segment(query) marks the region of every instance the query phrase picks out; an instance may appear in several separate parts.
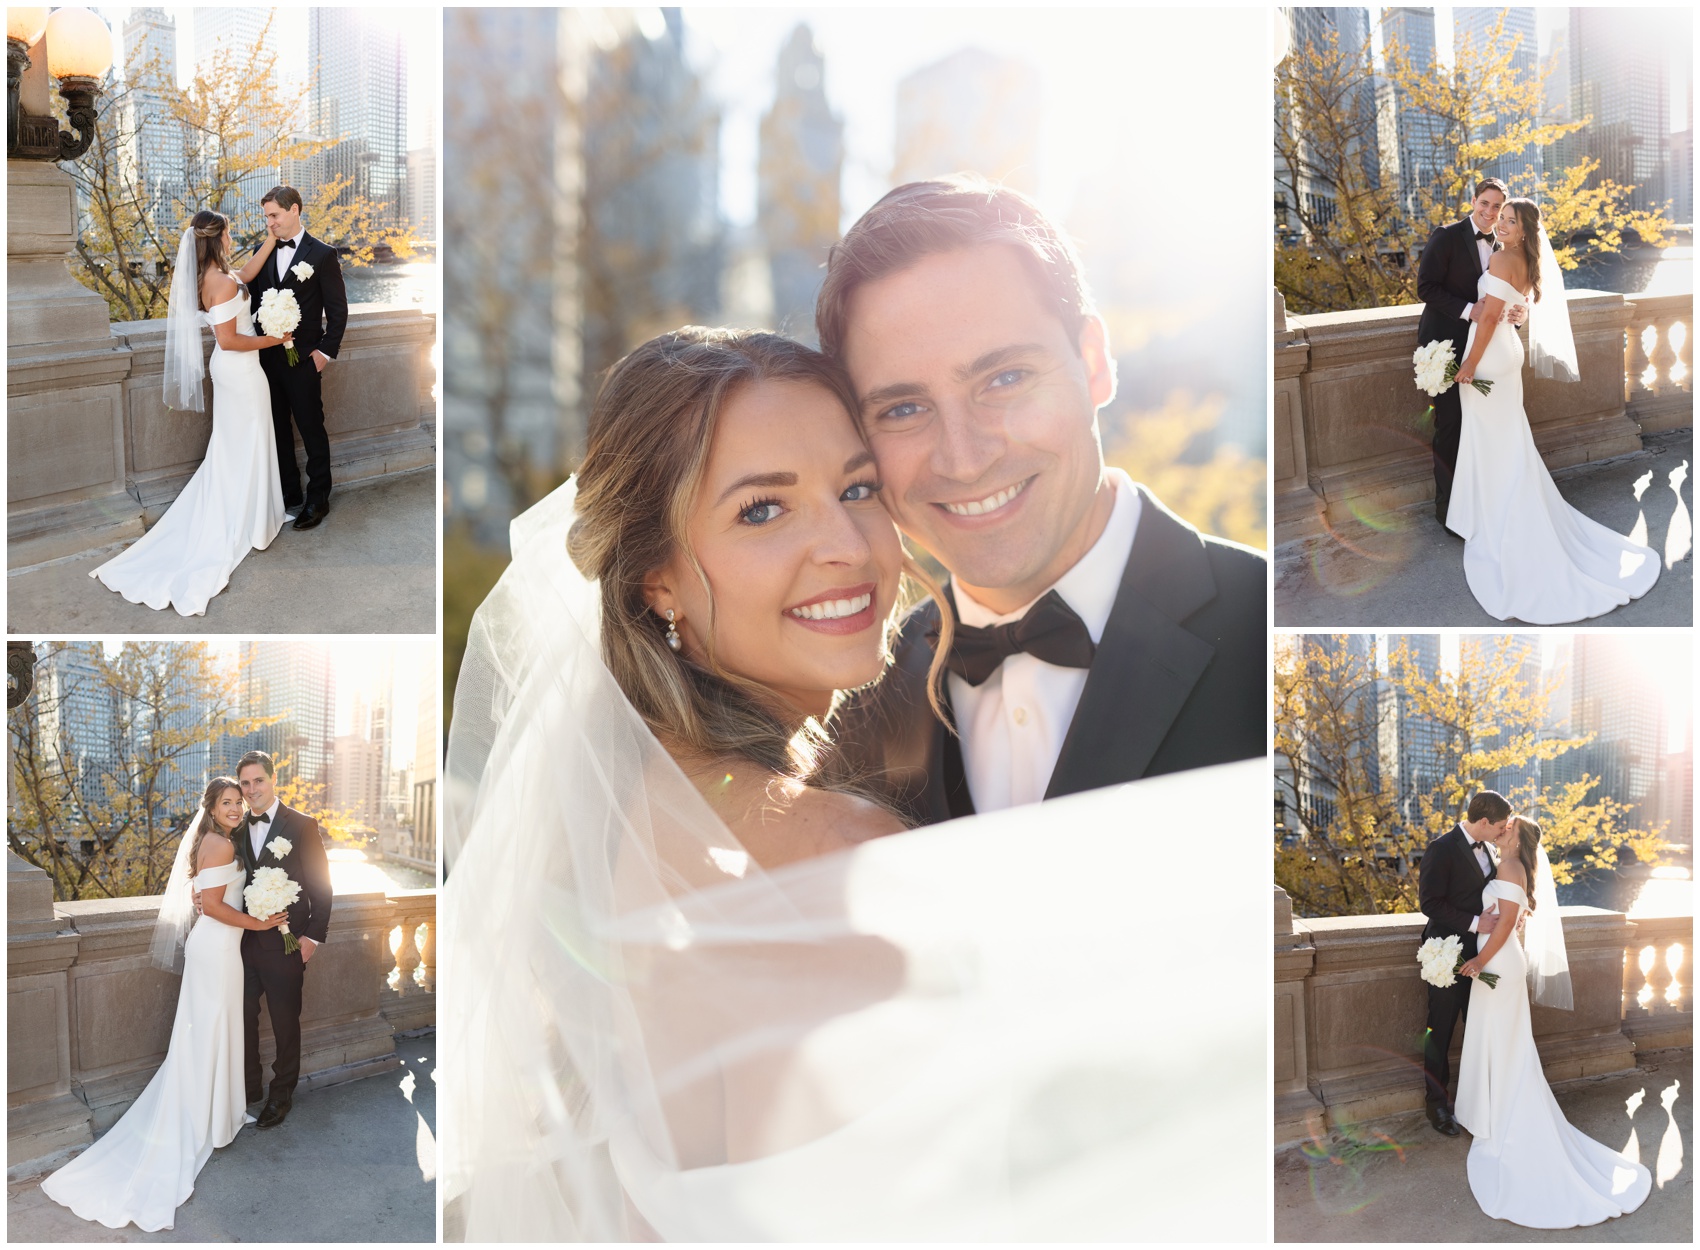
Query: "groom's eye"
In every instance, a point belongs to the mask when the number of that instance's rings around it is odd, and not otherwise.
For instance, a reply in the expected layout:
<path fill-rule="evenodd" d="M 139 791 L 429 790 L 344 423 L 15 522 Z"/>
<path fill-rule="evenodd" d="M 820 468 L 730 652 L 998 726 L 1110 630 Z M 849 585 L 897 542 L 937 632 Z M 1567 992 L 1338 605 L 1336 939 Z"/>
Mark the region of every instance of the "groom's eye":
<path fill-rule="evenodd" d="M 1000 372 L 992 377 L 989 384 L 995 387 L 1000 387 L 1012 385 L 1022 379 L 1026 374 L 1026 370 L 1020 369 L 1009 369 Z"/>
<path fill-rule="evenodd" d="M 922 411 L 922 407 L 919 403 L 912 401 L 905 401 L 885 410 L 880 413 L 878 419 L 882 421 L 906 421 L 916 416 Z"/>

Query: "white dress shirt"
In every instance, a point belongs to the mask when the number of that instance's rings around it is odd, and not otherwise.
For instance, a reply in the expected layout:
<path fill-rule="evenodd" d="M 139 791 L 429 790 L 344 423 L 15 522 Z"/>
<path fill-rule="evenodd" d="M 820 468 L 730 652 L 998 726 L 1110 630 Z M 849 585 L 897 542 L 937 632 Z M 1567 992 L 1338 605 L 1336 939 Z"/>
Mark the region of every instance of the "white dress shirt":
<path fill-rule="evenodd" d="M 1024 652 L 1009 656 L 985 682 L 975 687 L 954 673 L 949 675 L 949 691 L 961 738 L 965 775 L 976 811 L 988 812 L 1043 799 L 1088 678 L 1088 670 L 1052 665 Z M 1140 512 L 1140 498 L 1130 478 L 1120 469 L 1105 470 L 1116 489 L 1115 503 L 1104 531 L 1090 550 L 1046 592 L 1053 588 L 1083 621 L 1095 645 L 1102 639 L 1132 550 Z M 960 619 L 967 626 L 986 627 L 1018 620 L 1033 604 L 1000 616 L 982 605 L 957 585 L 953 589 Z"/>
<path fill-rule="evenodd" d="M 264 822 L 248 824 L 248 832 L 255 862 L 257 863 L 261 857 L 265 843 L 270 839 L 277 814 L 281 805 L 280 800 L 274 797 L 274 801 L 264 814 L 270 819 Z"/>
<path fill-rule="evenodd" d="M 1486 242 L 1479 238 L 1474 239 L 1477 248 L 1481 271 L 1484 275 L 1488 270 L 1493 252 L 1494 244 L 1491 237 Z M 1469 320 L 1474 306 L 1474 300 L 1465 305 L 1462 314 L 1463 320 Z M 1477 227 L 1472 214 L 1468 221 L 1473 234 L 1478 234 L 1482 233 Z M 1492 230 L 1486 233 L 1494 234 Z"/>
<path fill-rule="evenodd" d="M 280 284 L 286 279 L 288 270 L 298 263 L 300 258 L 300 246 L 306 232 L 303 226 L 291 241 L 295 246 L 287 251 L 280 245 L 274 249 L 275 273 Z"/>

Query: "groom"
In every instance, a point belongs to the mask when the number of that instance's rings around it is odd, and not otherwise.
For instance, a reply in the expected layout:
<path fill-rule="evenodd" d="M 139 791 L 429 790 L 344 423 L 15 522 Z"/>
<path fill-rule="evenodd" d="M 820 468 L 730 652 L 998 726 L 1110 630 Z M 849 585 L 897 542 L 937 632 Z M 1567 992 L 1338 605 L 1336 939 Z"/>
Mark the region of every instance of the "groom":
<path fill-rule="evenodd" d="M 288 930 L 299 939 L 299 951 L 285 952 L 283 935 L 276 929 L 243 932 L 241 946 L 245 975 L 244 1022 L 246 1093 L 250 1105 L 263 1097 L 258 1025 L 261 997 L 266 1000 L 276 1047 L 269 1096 L 257 1122 L 260 1129 L 280 1125 L 289 1113 L 300 1070 L 300 1018 L 305 966 L 326 938 L 333 899 L 327 861 L 317 822 L 304 814 L 281 804 L 275 795 L 273 758 L 265 751 L 250 751 L 240 759 L 236 775 L 248 808 L 247 838 L 238 838 L 238 850 L 251 879 L 259 867 L 281 867 L 301 888 L 301 897 L 289 909 Z M 290 844 L 287 852 L 275 844 L 279 837 Z"/>
<path fill-rule="evenodd" d="M 253 311 L 257 316 L 264 292 L 276 288 L 294 293 L 302 318 L 293 335 L 300 362 L 291 367 L 284 346 L 265 348 L 258 353 L 269 383 L 284 508 L 297 515 L 292 528 L 303 531 L 318 525 L 328 513 L 332 482 L 329 445 L 321 393 L 321 373 L 338 354 L 349 314 L 346 293 L 336 249 L 307 233 L 301 223 L 302 197 L 293 187 L 277 186 L 261 199 L 267 227 L 278 243 L 250 287 Z M 296 462 L 292 415 L 306 453 L 307 484 L 303 492 Z"/>
<path fill-rule="evenodd" d="M 1512 811 L 1508 802 L 1498 793 L 1486 789 L 1472 797 L 1464 820 L 1428 845 L 1419 864 L 1419 908 L 1428 919 L 1421 940 L 1459 936 L 1465 961 L 1474 958 L 1479 949 L 1478 938 L 1491 934 L 1498 917 L 1497 908 L 1481 911 L 1484 887 L 1497 874 L 1486 844 L 1503 833 Z M 1428 986 L 1427 1026 L 1424 1038 L 1425 1103 L 1430 1123 L 1445 1136 L 1460 1135 L 1448 1089 L 1450 1078 L 1449 1048 L 1455 1024 L 1466 1012 L 1473 979 L 1459 975 L 1451 987 Z"/>
<path fill-rule="evenodd" d="M 870 209 L 832 250 L 816 310 L 820 344 L 846 367 L 859 399 L 861 425 L 879 465 L 883 501 L 902 531 L 950 570 L 949 597 L 958 623 L 943 694 L 960 736 L 949 733 L 929 709 L 925 681 L 938 639 L 939 607 L 929 599 L 906 618 L 885 680 L 848 700 L 833 717 L 843 763 L 919 823 L 937 822 L 1166 773 L 1267 754 L 1266 557 L 1254 550 L 1201 534 L 1102 457 L 1096 413 L 1115 394 L 1114 360 L 1072 248 L 1054 224 L 1028 199 L 970 175 L 902 185 Z"/>
<path fill-rule="evenodd" d="M 1420 346 L 1447 339 L 1452 343 L 1455 359 L 1462 364 L 1470 323 L 1480 319 L 1482 309 L 1476 301 L 1479 278 L 1486 271 L 1493 252 L 1498 248 L 1493 230 L 1501 209 L 1508 198 L 1508 190 L 1502 181 L 1489 177 L 1477 183 L 1470 215 L 1459 221 L 1433 231 L 1419 259 L 1417 291 L 1424 305 L 1418 328 Z M 1462 430 L 1460 388 L 1454 384 L 1433 398 L 1434 424 L 1432 447 L 1436 518 L 1445 526 Z M 1528 313 L 1518 305 L 1504 319 L 1517 326 L 1523 323 Z"/>

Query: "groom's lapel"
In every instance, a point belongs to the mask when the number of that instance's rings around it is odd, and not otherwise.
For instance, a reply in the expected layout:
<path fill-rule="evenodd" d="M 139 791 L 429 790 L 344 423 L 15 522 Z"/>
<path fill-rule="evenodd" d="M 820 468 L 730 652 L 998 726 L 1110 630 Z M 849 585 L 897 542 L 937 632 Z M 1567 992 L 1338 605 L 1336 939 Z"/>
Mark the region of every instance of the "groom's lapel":
<path fill-rule="evenodd" d="M 1216 596 L 1216 585 L 1201 536 L 1168 510 L 1141 486 L 1141 507 L 1133 548 L 1110 616 L 1094 656 L 1085 688 L 1045 794 L 1048 799 L 1142 777 L 1216 652 L 1212 646 L 1179 624 Z"/>

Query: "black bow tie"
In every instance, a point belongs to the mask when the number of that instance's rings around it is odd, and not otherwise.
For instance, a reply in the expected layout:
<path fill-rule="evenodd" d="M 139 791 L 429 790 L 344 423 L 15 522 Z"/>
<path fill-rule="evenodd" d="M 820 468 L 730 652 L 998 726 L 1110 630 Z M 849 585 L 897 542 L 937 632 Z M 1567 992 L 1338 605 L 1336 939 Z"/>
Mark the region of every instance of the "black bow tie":
<path fill-rule="evenodd" d="M 1485 241 L 1491 244 L 1495 241 L 1495 236 L 1491 233 L 1486 233 L 1477 231 L 1475 236 L 1478 241 Z"/>
<path fill-rule="evenodd" d="M 291 249 L 296 247 L 296 241 L 292 239 L 293 240 L 281 241 L 277 244 L 277 250 Z M 1477 236 L 1481 238 L 1486 236 Z"/>
<path fill-rule="evenodd" d="M 1470 843 L 1470 847 L 1472 851 L 1480 851 L 1484 849 L 1487 843 L 1472 840 Z"/>
<path fill-rule="evenodd" d="M 1038 600 L 1020 620 L 989 627 L 957 626 L 946 666 L 973 686 L 980 685 L 995 672 L 1004 659 L 1021 651 L 1060 667 L 1090 668 L 1095 649 L 1086 625 L 1054 589 Z M 936 646 L 937 633 L 930 635 Z"/>
<path fill-rule="evenodd" d="M 250 826 L 260 823 L 269 823 L 270 817 L 269 813 L 252 814 L 248 814 L 247 821 Z"/>

